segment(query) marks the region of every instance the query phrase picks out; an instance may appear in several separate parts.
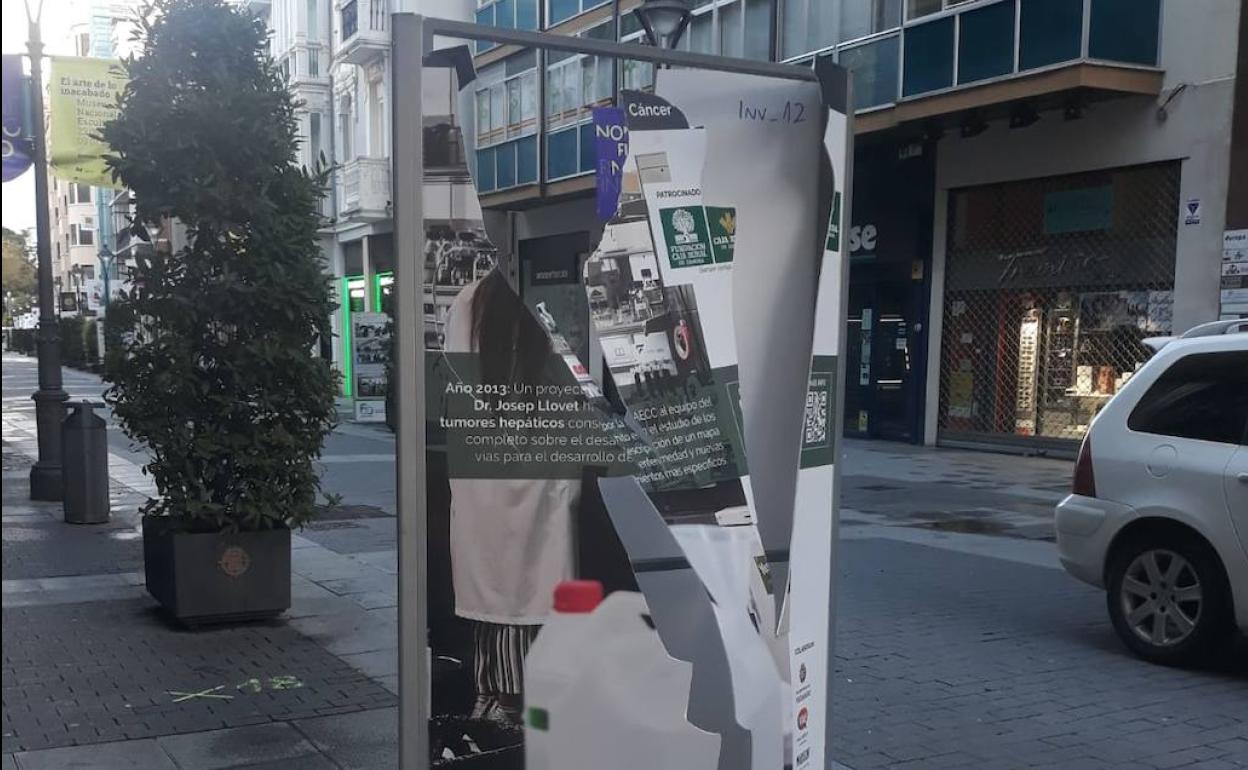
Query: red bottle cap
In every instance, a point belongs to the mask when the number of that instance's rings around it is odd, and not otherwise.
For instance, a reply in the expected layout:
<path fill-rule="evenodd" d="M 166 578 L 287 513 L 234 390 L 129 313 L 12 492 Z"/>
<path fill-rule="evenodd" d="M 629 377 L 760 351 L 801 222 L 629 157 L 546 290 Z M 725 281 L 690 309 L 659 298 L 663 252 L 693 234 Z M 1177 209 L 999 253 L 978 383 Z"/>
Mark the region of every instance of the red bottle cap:
<path fill-rule="evenodd" d="M 556 612 L 565 613 L 590 613 L 603 601 L 603 587 L 600 582 L 591 580 L 571 580 L 562 582 L 556 586 L 554 593 L 554 608 Z"/>

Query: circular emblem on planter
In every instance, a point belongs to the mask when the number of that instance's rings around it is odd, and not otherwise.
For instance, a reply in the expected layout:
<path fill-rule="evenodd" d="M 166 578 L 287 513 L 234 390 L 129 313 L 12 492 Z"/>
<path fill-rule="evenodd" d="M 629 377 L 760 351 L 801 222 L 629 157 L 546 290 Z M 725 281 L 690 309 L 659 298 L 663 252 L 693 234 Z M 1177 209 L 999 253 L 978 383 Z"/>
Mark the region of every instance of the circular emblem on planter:
<path fill-rule="evenodd" d="M 223 551 L 217 565 L 225 574 L 231 577 L 239 577 L 248 570 L 251 564 L 251 556 L 240 546 L 230 546 Z"/>

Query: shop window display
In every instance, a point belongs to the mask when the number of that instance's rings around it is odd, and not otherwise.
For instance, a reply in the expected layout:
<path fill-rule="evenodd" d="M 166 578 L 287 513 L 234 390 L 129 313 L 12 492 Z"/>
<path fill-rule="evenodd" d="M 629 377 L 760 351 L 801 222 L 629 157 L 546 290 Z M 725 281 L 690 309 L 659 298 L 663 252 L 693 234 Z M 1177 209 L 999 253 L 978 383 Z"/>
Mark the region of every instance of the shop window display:
<path fill-rule="evenodd" d="M 942 438 L 1069 442 L 1079 441 L 1094 416 L 1152 354 L 1142 339 L 1171 333 L 1178 173 L 1177 164 L 1163 164 L 963 189 L 951 192 L 948 261 L 942 353 L 940 424 Z"/>

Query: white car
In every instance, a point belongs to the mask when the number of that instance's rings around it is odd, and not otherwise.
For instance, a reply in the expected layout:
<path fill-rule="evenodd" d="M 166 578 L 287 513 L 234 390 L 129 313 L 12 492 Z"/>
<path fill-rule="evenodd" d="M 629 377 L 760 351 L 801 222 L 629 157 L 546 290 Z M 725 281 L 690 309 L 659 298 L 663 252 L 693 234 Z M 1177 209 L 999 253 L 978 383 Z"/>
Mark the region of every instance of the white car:
<path fill-rule="evenodd" d="M 1072 492 L 1056 508 L 1057 543 L 1062 566 L 1075 577 L 1106 590 L 1109 615 L 1119 637 L 1136 655 L 1164 664 L 1189 664 L 1229 639 L 1235 626 L 1248 633 L 1248 332 L 1248 320 L 1205 323 L 1180 337 L 1145 340 L 1158 351 L 1114 396 L 1091 423 L 1077 457 Z"/>

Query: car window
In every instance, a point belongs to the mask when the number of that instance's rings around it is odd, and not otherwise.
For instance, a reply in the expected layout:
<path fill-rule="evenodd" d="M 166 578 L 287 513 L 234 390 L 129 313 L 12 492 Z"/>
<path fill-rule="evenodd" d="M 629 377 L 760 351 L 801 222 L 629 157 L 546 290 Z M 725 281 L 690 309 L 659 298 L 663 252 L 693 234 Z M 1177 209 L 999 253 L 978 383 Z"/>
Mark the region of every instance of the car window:
<path fill-rule="evenodd" d="M 1148 390 L 1128 418 L 1128 427 L 1133 431 L 1231 444 L 1244 444 L 1248 422 L 1248 350 L 1191 354 L 1174 362 Z"/>

